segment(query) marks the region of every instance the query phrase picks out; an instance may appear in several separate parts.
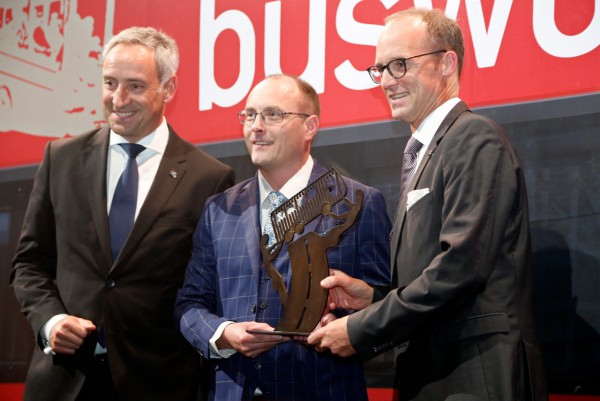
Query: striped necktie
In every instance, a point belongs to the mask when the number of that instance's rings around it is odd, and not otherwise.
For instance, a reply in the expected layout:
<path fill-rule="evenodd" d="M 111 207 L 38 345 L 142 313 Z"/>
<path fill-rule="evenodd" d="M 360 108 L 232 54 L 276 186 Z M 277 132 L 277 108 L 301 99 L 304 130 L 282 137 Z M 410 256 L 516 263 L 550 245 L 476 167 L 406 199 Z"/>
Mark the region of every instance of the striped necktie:
<path fill-rule="evenodd" d="M 409 186 L 413 178 L 417 168 L 418 151 L 424 145 L 415 139 L 411 136 L 405 148 L 403 157 L 402 170 L 400 189 L 400 193 L 399 204 L 403 201 L 406 195 Z"/>

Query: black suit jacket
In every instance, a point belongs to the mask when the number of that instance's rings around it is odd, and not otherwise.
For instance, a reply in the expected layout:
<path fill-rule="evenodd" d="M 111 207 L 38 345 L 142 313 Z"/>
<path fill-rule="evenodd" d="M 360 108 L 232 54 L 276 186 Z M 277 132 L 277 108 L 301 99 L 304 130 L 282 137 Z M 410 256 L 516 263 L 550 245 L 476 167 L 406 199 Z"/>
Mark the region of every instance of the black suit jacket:
<path fill-rule="evenodd" d="M 231 186 L 234 181 L 233 170 L 178 137 L 171 128 L 167 147 L 151 188 L 119 257 L 113 263 L 110 248 L 106 193 L 106 176 L 109 135 L 107 127 L 74 138 L 54 141 L 47 144 L 43 162 L 37 172 L 13 266 L 11 283 L 36 336 L 44 323 L 52 316 L 64 313 L 92 320 L 99 327 L 104 327 L 111 371 L 119 397 L 124 400 L 196 400 L 198 393 L 199 358 L 179 333 L 173 319 L 173 307 L 177 290 L 182 284 L 192 245 L 192 234 L 207 197 Z M 42 350 L 42 344 L 35 350 L 26 383 L 25 400 L 74 400 L 84 380 L 82 373 L 93 354 L 96 338 L 91 335 L 75 356 L 46 356 Z"/>
<path fill-rule="evenodd" d="M 454 107 L 438 129 L 419 166 L 410 190 L 420 190 L 420 196 L 408 209 L 406 200 L 399 207 L 391 240 L 391 255 L 394 291 L 367 309 L 350 316 L 348 328 L 351 341 L 358 353 L 369 358 L 392 347 L 408 344 L 408 348 L 396 358 L 400 399 L 423 400 L 540 400 L 546 398 L 543 370 L 533 328 L 531 249 L 525 183 L 520 163 L 510 143 L 499 127 L 487 118 L 473 114 L 462 101 Z"/>

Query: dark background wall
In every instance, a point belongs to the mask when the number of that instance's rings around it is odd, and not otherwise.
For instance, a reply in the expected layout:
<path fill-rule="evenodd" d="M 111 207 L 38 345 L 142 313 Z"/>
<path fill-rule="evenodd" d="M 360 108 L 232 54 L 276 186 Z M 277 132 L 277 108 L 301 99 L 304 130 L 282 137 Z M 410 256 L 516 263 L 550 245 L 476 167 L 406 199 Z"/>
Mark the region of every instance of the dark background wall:
<path fill-rule="evenodd" d="M 553 393 L 578 394 L 600 394 L 600 251 L 600 92 L 589 95 L 486 108 L 475 110 L 493 118 L 505 128 L 521 157 L 528 186 L 533 247 L 537 318 L 539 339 L 542 344 L 550 388 Z M 321 130 L 312 154 L 323 164 L 381 190 L 386 197 L 390 216 L 394 214 L 399 184 L 401 152 L 410 134 L 406 125 L 396 122 L 383 122 Z M 30 327 L 21 315 L 9 284 L 11 262 L 37 165 L 0 170 L 0 382 L 18 382 L 24 380 L 34 340 Z M 255 173 L 242 140 L 201 146 L 205 150 L 234 167 L 239 181 Z M 370 386 L 385 387 L 391 384 L 393 369 L 392 355 L 388 353 L 368 362 L 366 366 Z"/>

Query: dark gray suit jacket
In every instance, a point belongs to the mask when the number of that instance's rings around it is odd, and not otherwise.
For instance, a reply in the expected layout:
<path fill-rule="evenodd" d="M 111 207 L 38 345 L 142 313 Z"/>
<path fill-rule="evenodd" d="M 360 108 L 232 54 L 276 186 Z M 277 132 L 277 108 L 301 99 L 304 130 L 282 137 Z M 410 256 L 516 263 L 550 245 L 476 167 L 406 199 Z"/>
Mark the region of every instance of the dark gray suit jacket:
<path fill-rule="evenodd" d="M 474 114 L 460 101 L 443 121 L 418 168 L 410 190 L 427 188 L 426 193 L 406 211 L 406 201 L 399 205 L 391 241 L 391 259 L 393 267 L 393 291 L 369 308 L 351 316 L 348 325 L 351 342 L 361 357 L 370 358 L 392 347 L 409 342 L 408 349 L 397 357 L 398 388 L 401 400 L 540 400 L 546 397 L 543 370 L 534 332 L 531 253 L 526 191 L 521 165 L 508 139 L 497 125 L 487 118 Z"/>
<path fill-rule="evenodd" d="M 198 387 L 199 361 L 196 353 L 180 335 L 173 320 L 173 307 L 177 290 L 181 286 L 192 245 L 192 234 L 207 197 L 231 186 L 234 180 L 233 170 L 180 138 L 170 129 L 169 141 L 150 191 L 119 257 L 113 263 L 110 247 L 106 197 L 106 172 L 109 135 L 109 128 L 101 128 L 71 139 L 63 139 L 51 142 L 46 147 L 44 158 L 36 176 L 13 266 L 11 283 L 36 336 L 44 323 L 54 315 L 65 313 L 92 320 L 97 327 L 104 326 L 112 375 L 119 397 L 124 400 L 196 400 Z M 93 354 L 96 339 L 94 335 L 89 337 L 75 356 L 47 356 L 42 351 L 42 344 L 35 350 L 26 383 L 25 400 L 74 400 L 84 380 L 83 372 Z"/>

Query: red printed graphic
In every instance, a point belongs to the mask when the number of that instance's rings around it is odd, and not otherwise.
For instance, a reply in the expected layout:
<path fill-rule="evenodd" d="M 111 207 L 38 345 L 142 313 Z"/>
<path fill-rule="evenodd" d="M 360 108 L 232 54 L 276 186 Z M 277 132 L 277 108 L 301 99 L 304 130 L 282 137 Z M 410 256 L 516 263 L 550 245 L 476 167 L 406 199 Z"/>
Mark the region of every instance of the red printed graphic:
<path fill-rule="evenodd" d="M 387 102 L 364 70 L 374 62 L 376 40 L 386 15 L 412 6 L 441 8 L 462 26 L 467 50 L 460 95 L 471 107 L 487 106 L 541 100 L 600 91 L 600 74 L 589 73 L 598 69 L 600 58 L 600 0 L 537 0 L 518 2 L 514 0 L 338 0 L 258 1 L 236 0 L 180 0 L 176 2 L 158 2 L 147 0 L 3 0 L 0 4 L 0 168 L 35 163 L 41 160 L 44 146 L 50 139 L 77 135 L 104 123 L 100 98 L 102 46 L 113 34 L 129 26 L 154 26 L 173 36 L 179 44 L 181 57 L 178 92 L 167 110 L 167 119 L 183 137 L 196 144 L 241 139 L 241 127 L 236 116 L 251 88 L 266 75 L 283 72 L 302 76 L 317 89 L 322 99 L 322 127 L 338 127 L 390 119 Z"/>

